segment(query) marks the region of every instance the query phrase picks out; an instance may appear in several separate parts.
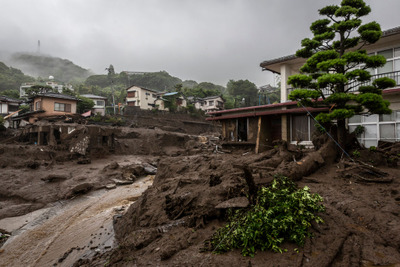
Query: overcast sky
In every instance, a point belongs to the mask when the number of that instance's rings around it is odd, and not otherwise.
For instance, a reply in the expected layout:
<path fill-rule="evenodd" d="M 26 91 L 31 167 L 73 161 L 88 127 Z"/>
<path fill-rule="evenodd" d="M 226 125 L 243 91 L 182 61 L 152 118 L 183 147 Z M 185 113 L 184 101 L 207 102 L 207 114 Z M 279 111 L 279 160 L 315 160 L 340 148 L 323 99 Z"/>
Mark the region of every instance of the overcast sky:
<path fill-rule="evenodd" d="M 76 64 L 100 74 L 106 74 L 105 68 L 113 64 L 117 73 L 124 70 L 135 71 L 165 71 L 184 80 L 206 81 L 225 86 L 229 79 L 247 79 L 259 86 L 273 82 L 273 74 L 261 71 L 259 65 L 262 61 L 292 54 L 300 47 L 300 41 L 306 37 L 311 37 L 309 25 L 318 18 L 318 9 L 327 5 L 340 3 L 338 0 L 104 0 L 0 0 L 0 51 L 2 55 L 12 52 L 36 52 L 39 39 L 41 44 L 40 53 L 71 60 Z M 363 21 L 377 20 L 384 30 L 399 26 L 400 0 L 366 0 L 373 10 Z"/>

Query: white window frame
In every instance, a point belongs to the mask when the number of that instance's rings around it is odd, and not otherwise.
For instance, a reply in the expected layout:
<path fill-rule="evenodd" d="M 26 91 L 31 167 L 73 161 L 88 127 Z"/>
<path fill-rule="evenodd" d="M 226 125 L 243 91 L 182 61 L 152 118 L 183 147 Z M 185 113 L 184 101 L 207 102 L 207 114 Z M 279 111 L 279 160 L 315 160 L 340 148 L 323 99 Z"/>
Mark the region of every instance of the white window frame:
<path fill-rule="evenodd" d="M 289 128 L 290 144 L 301 145 L 306 147 L 309 148 L 313 147 L 313 144 L 311 140 L 312 135 L 311 128 L 311 120 L 313 119 L 305 114 L 303 115 L 307 117 L 307 123 L 308 129 L 307 127 L 308 135 L 308 140 L 298 142 L 295 140 L 293 140 L 293 115 L 290 115 L 290 126 Z"/>
<path fill-rule="evenodd" d="M 366 121 L 367 117 L 368 116 L 358 115 L 355 116 L 361 116 L 361 122 L 356 122 L 354 123 L 348 122 L 348 126 L 351 127 L 364 126 L 362 127 L 369 126 L 375 126 L 377 135 L 376 139 L 374 138 L 365 138 L 365 133 L 361 133 L 361 137 L 357 137 L 358 141 L 363 145 L 368 148 L 371 146 L 365 145 L 365 141 L 375 141 L 375 145 L 373 146 L 377 146 L 379 141 L 381 140 L 390 142 L 390 140 L 381 138 L 380 127 L 382 125 L 394 125 L 395 131 L 395 136 L 394 141 L 396 142 L 400 141 L 400 132 L 398 131 L 397 130 L 400 124 L 400 110 L 393 110 L 392 113 L 394 117 L 394 121 L 380 121 L 379 114 L 373 114 L 377 116 L 377 117 L 376 121 L 372 122 L 370 122 Z"/>

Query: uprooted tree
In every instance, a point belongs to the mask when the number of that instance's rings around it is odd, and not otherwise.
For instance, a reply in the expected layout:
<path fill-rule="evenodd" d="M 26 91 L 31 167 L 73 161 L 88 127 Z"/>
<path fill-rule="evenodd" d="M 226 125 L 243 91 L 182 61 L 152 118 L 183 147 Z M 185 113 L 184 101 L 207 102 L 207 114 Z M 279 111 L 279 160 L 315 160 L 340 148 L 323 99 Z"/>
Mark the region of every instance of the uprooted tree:
<path fill-rule="evenodd" d="M 306 58 L 306 62 L 300 69 L 300 74 L 289 76 L 288 83 L 295 88 L 301 88 L 295 90 L 289 95 L 289 99 L 299 101 L 302 105 L 314 107 L 328 107 L 331 112 L 318 114 L 316 118 L 319 122 L 328 123 L 336 121 L 337 125 L 337 140 L 342 145 L 346 145 L 346 133 L 345 120 L 357 114 L 369 113 L 374 114 L 390 114 L 389 103 L 382 98 L 382 89 L 395 86 L 395 81 L 386 77 L 376 79 L 371 83 L 371 73 L 367 70 L 385 66 L 386 59 L 379 55 L 370 55 L 362 48 L 366 45 L 375 43 L 380 39 L 382 32 L 379 23 L 371 22 L 363 25 L 360 18 L 370 13 L 371 9 L 363 0 L 343 0 L 340 5 L 329 5 L 319 10 L 319 14 L 328 18 L 318 20 L 311 24 L 310 29 L 314 36 L 312 39 L 308 38 L 303 39 L 301 43 L 303 48 L 296 52 L 296 56 Z"/>

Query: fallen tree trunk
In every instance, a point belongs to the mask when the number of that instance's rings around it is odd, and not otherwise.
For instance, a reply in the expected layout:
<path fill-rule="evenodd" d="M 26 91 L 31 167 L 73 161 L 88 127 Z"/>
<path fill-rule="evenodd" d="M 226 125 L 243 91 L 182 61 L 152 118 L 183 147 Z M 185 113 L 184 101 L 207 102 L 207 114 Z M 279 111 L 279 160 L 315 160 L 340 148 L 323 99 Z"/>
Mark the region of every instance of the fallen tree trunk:
<path fill-rule="evenodd" d="M 303 159 L 299 161 L 294 160 L 289 163 L 280 164 L 276 170 L 272 174 L 280 174 L 288 177 L 294 180 L 299 180 L 303 177 L 311 174 L 321 167 L 326 164 L 333 163 L 337 156 L 337 150 L 335 145 L 333 141 L 327 141 L 319 150 L 310 153 Z"/>

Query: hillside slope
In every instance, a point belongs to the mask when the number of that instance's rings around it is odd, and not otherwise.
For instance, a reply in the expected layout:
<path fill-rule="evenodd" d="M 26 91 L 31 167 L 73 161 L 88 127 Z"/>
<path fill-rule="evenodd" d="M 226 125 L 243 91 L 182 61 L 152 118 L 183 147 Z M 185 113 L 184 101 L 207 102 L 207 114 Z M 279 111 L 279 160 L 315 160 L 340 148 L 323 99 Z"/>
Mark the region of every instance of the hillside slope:
<path fill-rule="evenodd" d="M 50 76 L 54 76 L 56 80 L 65 83 L 69 83 L 73 81 L 81 81 L 89 77 L 92 73 L 88 70 L 81 67 L 66 59 L 62 59 L 57 57 L 53 57 L 46 55 L 36 54 L 20 53 L 16 53 L 11 56 L 11 64 L 16 67 L 22 70 L 23 72 L 35 77 L 40 77 L 45 78 Z"/>

